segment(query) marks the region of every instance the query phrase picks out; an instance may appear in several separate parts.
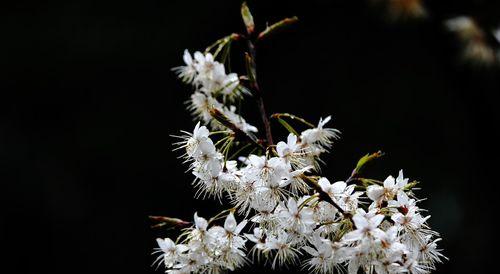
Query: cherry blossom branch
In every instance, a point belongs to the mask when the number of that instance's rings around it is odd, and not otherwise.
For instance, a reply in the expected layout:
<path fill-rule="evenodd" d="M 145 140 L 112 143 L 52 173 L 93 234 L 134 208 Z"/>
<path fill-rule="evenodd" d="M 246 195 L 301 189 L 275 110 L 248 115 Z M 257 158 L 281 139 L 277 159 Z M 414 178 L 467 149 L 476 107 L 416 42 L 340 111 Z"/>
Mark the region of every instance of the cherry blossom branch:
<path fill-rule="evenodd" d="M 319 197 L 319 199 L 329 203 L 333 205 L 343 216 L 347 218 L 352 218 L 351 214 L 347 212 L 334 201 L 321 187 L 317 182 L 308 176 L 302 175 L 301 177 L 307 185 L 313 189 L 318 193 Z"/>
<path fill-rule="evenodd" d="M 331 183 L 327 178 L 317 175 L 321 161 L 320 155 L 329 151 L 341 132 L 327 125 L 332 116 L 320 118 L 317 126 L 293 114 L 279 113 L 267 117 L 262 91 L 257 80 L 256 67 L 256 44 L 275 31 L 295 22 L 297 18 L 285 19 L 267 28 L 259 34 L 255 30 L 253 17 L 247 5 L 242 3 L 241 13 L 246 29 L 246 34 L 233 34 L 218 40 L 203 53 L 196 51 L 193 56 L 186 49 L 183 56 L 185 65 L 173 69 L 181 80 L 195 87 L 187 108 L 200 120 L 191 132 L 183 131 L 177 146 L 186 152 L 181 156 L 195 178 L 193 184 L 197 190 L 195 197 L 211 197 L 219 200 L 228 195 L 233 208 L 223 210 L 208 220 L 194 213 L 193 222 L 162 216 L 150 216 L 151 220 L 158 223 L 152 227 L 181 228 L 175 243 L 171 238 L 157 238 L 159 256 L 153 264 L 164 264 L 166 272 L 194 273 L 219 272 L 241 268 L 248 260 L 247 255 L 254 254 L 273 261 L 272 268 L 296 263 L 305 254 L 304 264 L 311 272 L 328 273 L 345 268 L 356 274 L 360 268 L 368 273 L 427 273 L 445 258 L 435 244 L 440 240 L 438 233 L 429 229 L 426 220 L 431 216 L 424 216 L 411 189 L 417 184 L 404 177 L 402 169 L 397 177 L 390 175 L 383 181 L 362 177 L 366 164 L 382 156 L 381 151 L 361 157 L 347 180 Z M 254 94 L 264 126 L 266 139 L 257 136 L 258 129 L 244 120 L 234 103 L 250 92 Z M 245 54 L 246 77 L 230 71 L 230 46 L 234 40 L 245 42 L 248 47 Z M 287 137 L 274 145 L 270 124 L 271 119 L 277 120 L 290 132 Z M 298 132 L 288 123 L 292 120 L 308 127 Z M 250 253 L 246 253 L 246 240 L 254 243 Z M 238 224 L 235 213 L 245 216 Z M 224 218 L 223 226 L 217 224 Z M 238 161 L 230 160 L 239 155 Z M 244 153 L 251 146 L 250 152 Z"/>

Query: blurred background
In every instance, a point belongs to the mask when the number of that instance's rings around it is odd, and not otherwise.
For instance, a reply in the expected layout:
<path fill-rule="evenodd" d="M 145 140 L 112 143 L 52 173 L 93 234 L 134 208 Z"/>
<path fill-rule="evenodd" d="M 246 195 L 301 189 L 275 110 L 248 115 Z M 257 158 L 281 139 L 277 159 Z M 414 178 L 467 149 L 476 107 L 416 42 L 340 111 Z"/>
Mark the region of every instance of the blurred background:
<path fill-rule="evenodd" d="M 173 135 L 180 130 L 191 130 L 194 124 L 183 106 L 190 89 L 176 79 L 170 68 L 182 64 L 183 49 L 201 50 L 220 37 L 244 30 L 239 14 L 240 1 L 193 1 L 155 0 L 133 1 L 18 1 L 0 3 L 0 184 L 0 245 L 3 250 L 2 267 L 11 273 L 161 273 L 150 266 L 154 259 L 150 254 L 156 244 L 155 239 L 173 232 L 150 228 L 149 215 L 174 216 L 190 220 L 194 211 L 205 217 L 218 211 L 218 202 L 193 199 L 192 177 L 172 150 Z M 391 17 L 386 8 L 368 1 L 312 0 L 296 2 L 283 0 L 267 1 L 248 1 L 259 28 L 295 14 L 301 19 L 298 24 L 262 43 L 258 50 L 258 71 L 269 112 L 290 112 L 314 121 L 329 114 L 333 115 L 333 126 L 342 131 L 342 138 L 325 159 L 324 175 L 334 181 L 346 179 L 360 156 L 382 149 L 386 156 L 366 170 L 371 176 L 382 179 L 403 167 L 406 176 L 422 182 L 418 197 L 427 197 L 422 206 L 430 210 L 432 227 L 442 233 L 444 254 L 451 258 L 434 273 L 484 273 L 492 267 L 495 259 L 497 193 L 498 94 L 500 90 L 500 70 L 498 65 L 474 65 L 460 61 L 461 42 L 443 27 L 443 21 L 458 15 L 471 15 L 486 32 L 500 25 L 500 1 L 458 0 L 423 1 L 428 17 L 421 19 Z M 250 123 L 261 126 L 252 97 L 248 98 L 243 109 Z M 265 272 L 268 268 L 248 267 L 239 272 Z M 232 60 L 243 57 L 241 47 L 235 46 Z M 499 46 L 490 34 L 485 38 L 494 48 Z M 285 132 L 276 129 L 275 140 L 285 136 Z M 291 274 L 299 268 L 282 270 Z"/>

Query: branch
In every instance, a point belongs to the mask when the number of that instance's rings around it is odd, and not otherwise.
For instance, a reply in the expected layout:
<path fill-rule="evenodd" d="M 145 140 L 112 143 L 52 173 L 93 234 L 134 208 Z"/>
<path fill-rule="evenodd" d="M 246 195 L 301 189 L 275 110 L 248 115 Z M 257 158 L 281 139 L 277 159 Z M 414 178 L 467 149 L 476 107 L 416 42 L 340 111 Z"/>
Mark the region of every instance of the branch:
<path fill-rule="evenodd" d="M 160 223 L 151 226 L 151 228 L 157 228 L 165 226 L 181 227 L 185 227 L 190 225 L 192 223 L 181 219 L 168 217 L 162 216 L 149 216 L 149 218 L 153 221 L 158 222 Z"/>
<path fill-rule="evenodd" d="M 215 108 L 211 108 L 209 111 L 210 115 L 216 120 L 224 126 L 232 131 L 233 131 L 234 135 L 236 138 L 245 139 L 249 140 L 249 141 L 257 146 L 262 149 L 264 149 L 264 148 L 255 137 L 247 133 L 242 130 L 237 126 L 230 121 L 228 117 L 224 115 L 221 111 Z"/>
<path fill-rule="evenodd" d="M 321 186 L 315 181 L 309 177 L 304 175 L 301 176 L 301 177 L 307 185 L 316 191 L 319 195 L 319 199 L 329 203 L 333 205 L 343 216 L 347 218 L 352 218 L 351 214 L 347 212 L 338 205 L 326 192 L 322 190 Z"/>
<path fill-rule="evenodd" d="M 274 144 L 270 125 L 266 111 L 263 97 L 263 93 L 260 88 L 257 80 L 256 69 L 256 55 L 255 46 L 251 39 L 247 37 L 248 52 L 246 55 L 246 60 L 250 83 L 251 87 L 255 92 L 257 96 L 257 102 L 262 121 L 264 125 L 265 132 L 266 134 L 267 146 L 271 146 Z"/>
<path fill-rule="evenodd" d="M 260 33 L 259 34 L 257 39 L 260 41 L 272 34 L 283 29 L 284 28 L 297 22 L 299 17 L 295 16 L 290 18 L 286 18 L 278 22 L 266 27 L 266 29 Z"/>

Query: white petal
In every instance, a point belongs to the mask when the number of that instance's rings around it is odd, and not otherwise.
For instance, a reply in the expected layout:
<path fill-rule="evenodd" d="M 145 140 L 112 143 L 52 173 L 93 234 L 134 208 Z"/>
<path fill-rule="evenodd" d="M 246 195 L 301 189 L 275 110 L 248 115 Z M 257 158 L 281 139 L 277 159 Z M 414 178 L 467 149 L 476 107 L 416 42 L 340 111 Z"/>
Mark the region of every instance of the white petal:
<path fill-rule="evenodd" d="M 306 252 L 315 257 L 319 255 L 318 251 L 317 251 L 314 249 L 308 246 L 304 246 L 303 248 Z"/>
<path fill-rule="evenodd" d="M 321 118 L 319 123 L 318 126 L 320 128 L 321 128 L 331 120 L 331 116 L 328 116 L 324 119 Z"/>
<path fill-rule="evenodd" d="M 192 63 L 192 59 L 191 55 L 187 49 L 186 48 L 183 55 L 183 59 L 186 65 L 191 65 Z"/>
<path fill-rule="evenodd" d="M 342 194 L 345 189 L 347 185 L 346 183 L 342 181 L 339 181 L 332 184 L 333 193 L 338 194 Z"/>
<path fill-rule="evenodd" d="M 404 192 L 400 191 L 399 193 L 398 191 L 397 197 L 397 201 L 400 203 L 398 204 L 404 205 L 408 205 L 409 203 L 409 199 L 408 195 Z"/>
<path fill-rule="evenodd" d="M 344 235 L 342 239 L 344 241 L 350 242 L 351 241 L 356 241 L 361 239 L 363 235 L 361 231 L 359 230 L 354 230 Z"/>
<path fill-rule="evenodd" d="M 297 142 L 297 136 L 294 134 L 290 133 L 287 138 L 287 144 L 290 146 L 295 146 L 295 145 Z"/>
<path fill-rule="evenodd" d="M 247 220 L 243 220 L 240 224 L 238 224 L 234 232 L 235 234 L 239 234 L 244 227 L 246 226 L 247 222 Z"/>
<path fill-rule="evenodd" d="M 400 170 L 399 173 L 398 178 L 396 180 L 398 187 L 402 188 L 406 186 L 408 183 L 408 178 L 405 179 L 403 175 L 403 170 Z"/>
<path fill-rule="evenodd" d="M 195 226 L 199 229 L 202 230 L 206 230 L 208 225 L 208 223 L 205 218 L 199 217 L 198 218 L 197 211 L 194 215 Z"/>
<path fill-rule="evenodd" d="M 328 179 L 324 177 L 323 177 L 318 180 L 318 183 L 321 187 L 323 191 L 328 192 L 329 192 L 329 187 L 330 189 L 331 185 Z"/>
<path fill-rule="evenodd" d="M 359 262 L 356 260 L 351 260 L 348 265 L 348 274 L 357 274 L 358 272 L 359 266 Z"/>
<path fill-rule="evenodd" d="M 375 229 L 371 231 L 371 235 L 373 235 L 376 239 L 380 239 L 384 237 L 385 235 L 384 231 L 381 231 L 383 230 L 376 228 L 378 229 Z"/>
<path fill-rule="evenodd" d="M 376 215 L 370 219 L 371 222 L 373 226 L 378 227 L 383 220 L 384 219 L 384 215 L 379 214 L 377 215 Z"/>
<path fill-rule="evenodd" d="M 394 226 L 391 226 L 385 233 L 389 239 L 396 239 L 398 232 L 398 227 Z"/>
<path fill-rule="evenodd" d="M 268 160 L 268 165 L 273 168 L 276 169 L 285 169 L 286 167 L 285 163 L 283 159 L 278 157 L 273 157 Z"/>
<path fill-rule="evenodd" d="M 178 244 L 176 247 L 179 253 L 183 253 L 188 250 L 190 249 L 186 246 L 187 245 L 182 244 Z"/>
<path fill-rule="evenodd" d="M 212 159 L 214 160 L 210 160 L 207 166 L 208 170 L 213 178 L 218 177 L 222 170 L 222 164 L 216 159 Z"/>
<path fill-rule="evenodd" d="M 397 179 L 397 181 L 403 180 L 404 178 L 403 174 L 403 170 L 401 169 L 399 172 Z"/>
<path fill-rule="evenodd" d="M 254 155 L 253 154 L 249 156 L 248 159 L 250 162 L 252 166 L 256 167 L 260 167 L 264 165 L 265 159 L 263 156 L 260 156 Z"/>
<path fill-rule="evenodd" d="M 237 223 L 234 216 L 232 212 L 231 213 L 230 212 L 226 218 L 224 225 L 224 228 L 226 231 L 233 232 L 235 231 L 237 224 Z"/>
<path fill-rule="evenodd" d="M 194 53 L 194 57 L 197 62 L 201 63 L 205 62 L 205 58 L 203 54 L 201 52 L 197 51 Z"/>
<path fill-rule="evenodd" d="M 195 126 L 194 130 L 193 131 L 193 135 L 196 135 L 198 131 L 198 130 L 200 127 L 200 123 L 199 120 Z"/>
<path fill-rule="evenodd" d="M 211 139 L 207 139 L 202 141 L 199 143 L 199 148 L 202 153 L 206 155 L 211 155 L 215 154 L 216 150 L 216 149 Z"/>
<path fill-rule="evenodd" d="M 296 214 L 298 211 L 297 203 L 296 202 L 294 198 L 290 197 L 287 204 L 288 211 L 292 214 Z"/>
<path fill-rule="evenodd" d="M 287 144 L 281 141 L 282 142 L 279 142 L 276 146 L 276 150 L 278 154 L 280 157 L 284 157 L 285 155 L 285 151 L 288 147 Z"/>
<path fill-rule="evenodd" d="M 383 194 L 384 192 L 384 188 L 380 186 L 376 185 L 371 185 L 367 187 L 367 191 L 366 192 L 368 197 L 373 201 L 378 201 Z"/>
<path fill-rule="evenodd" d="M 205 61 L 208 62 L 213 62 L 214 59 L 212 54 L 211 53 L 207 53 L 205 56 Z"/>
<path fill-rule="evenodd" d="M 157 238 L 156 240 L 158 245 L 160 249 L 164 251 L 165 249 L 166 251 L 167 247 L 165 243 L 165 240 L 161 239 L 162 238 Z"/>
<path fill-rule="evenodd" d="M 357 214 L 352 217 L 354 218 L 352 218 L 357 229 L 362 229 L 368 226 L 368 224 L 369 224 L 367 220 L 364 216 Z"/>
<path fill-rule="evenodd" d="M 391 218 L 394 222 L 400 224 L 402 223 L 404 219 L 404 215 L 400 213 L 397 213 L 393 215 L 392 214 Z"/>
<path fill-rule="evenodd" d="M 200 126 L 198 130 L 196 136 L 195 136 L 197 139 L 208 138 L 208 137 L 210 133 L 208 129 L 207 130 L 206 126 Z"/>
<path fill-rule="evenodd" d="M 385 180 L 383 184 L 385 188 L 394 188 L 396 184 L 395 180 L 393 176 L 389 175 Z"/>
<path fill-rule="evenodd" d="M 255 243 L 258 243 L 259 242 L 259 238 L 258 240 L 254 235 L 250 234 L 245 234 L 245 237 L 249 240 Z"/>

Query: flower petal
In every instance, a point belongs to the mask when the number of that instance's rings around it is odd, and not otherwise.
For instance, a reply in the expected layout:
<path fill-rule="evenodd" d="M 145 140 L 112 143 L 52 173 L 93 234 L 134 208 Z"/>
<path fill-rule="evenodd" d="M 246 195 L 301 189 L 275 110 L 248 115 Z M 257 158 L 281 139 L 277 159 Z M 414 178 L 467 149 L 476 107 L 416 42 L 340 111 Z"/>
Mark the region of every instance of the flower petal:
<path fill-rule="evenodd" d="M 232 212 L 231 213 L 230 212 L 226 218 L 224 225 L 224 228 L 226 231 L 233 232 L 235 231 L 237 224 L 237 223 L 234 216 Z"/>

